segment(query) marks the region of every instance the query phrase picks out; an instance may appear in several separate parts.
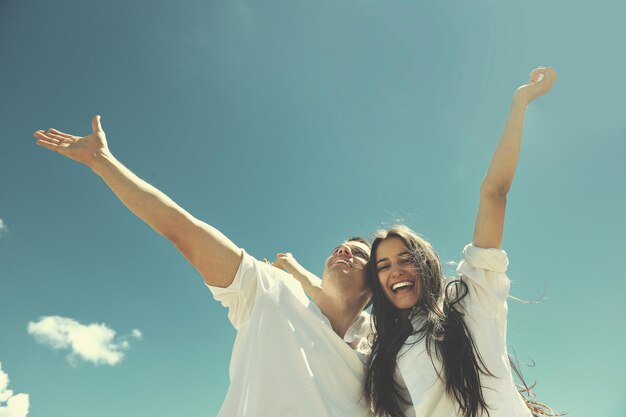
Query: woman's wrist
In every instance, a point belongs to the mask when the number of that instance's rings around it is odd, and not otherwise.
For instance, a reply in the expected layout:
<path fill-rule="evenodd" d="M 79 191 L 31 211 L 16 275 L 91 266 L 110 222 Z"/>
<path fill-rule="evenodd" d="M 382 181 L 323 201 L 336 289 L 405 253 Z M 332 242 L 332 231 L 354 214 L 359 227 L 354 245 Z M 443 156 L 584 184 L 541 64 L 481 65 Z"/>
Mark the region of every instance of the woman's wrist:
<path fill-rule="evenodd" d="M 514 107 L 524 109 L 528 106 L 529 102 L 528 98 L 527 98 L 525 93 L 520 90 L 518 90 L 513 94 L 512 105 L 510 106 Z"/>

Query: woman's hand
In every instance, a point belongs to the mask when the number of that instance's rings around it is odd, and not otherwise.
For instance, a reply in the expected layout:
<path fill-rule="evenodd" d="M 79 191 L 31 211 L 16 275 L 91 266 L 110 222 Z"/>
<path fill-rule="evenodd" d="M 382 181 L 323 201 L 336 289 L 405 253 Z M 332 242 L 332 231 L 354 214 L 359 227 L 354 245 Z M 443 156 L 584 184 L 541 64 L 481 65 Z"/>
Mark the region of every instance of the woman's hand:
<path fill-rule="evenodd" d="M 275 261 L 271 263 L 265 258 L 264 262 L 277 268 L 283 270 L 295 278 L 301 285 L 306 294 L 317 303 L 321 294 L 323 293 L 321 286 L 321 279 L 307 270 L 299 264 L 291 253 L 277 253 Z"/>
<path fill-rule="evenodd" d="M 291 253 L 278 253 L 276 256 L 276 260 L 271 264 L 280 269 L 282 269 L 291 274 L 293 274 L 298 271 L 299 263 L 295 259 Z"/>
<path fill-rule="evenodd" d="M 528 104 L 537 98 L 549 92 L 556 81 L 557 77 L 555 70 L 551 67 L 539 67 L 530 72 L 530 79 L 528 83 L 519 87 L 516 91 L 514 97 L 516 100 L 520 100 L 524 104 Z"/>
<path fill-rule="evenodd" d="M 98 156 L 110 154 L 107 143 L 105 134 L 100 123 L 100 116 L 98 115 L 92 119 L 92 124 L 93 132 L 89 135 L 82 137 L 71 135 L 51 128 L 47 131 L 39 130 L 33 134 L 38 140 L 36 144 L 56 152 L 73 160 L 89 166 L 95 161 Z"/>

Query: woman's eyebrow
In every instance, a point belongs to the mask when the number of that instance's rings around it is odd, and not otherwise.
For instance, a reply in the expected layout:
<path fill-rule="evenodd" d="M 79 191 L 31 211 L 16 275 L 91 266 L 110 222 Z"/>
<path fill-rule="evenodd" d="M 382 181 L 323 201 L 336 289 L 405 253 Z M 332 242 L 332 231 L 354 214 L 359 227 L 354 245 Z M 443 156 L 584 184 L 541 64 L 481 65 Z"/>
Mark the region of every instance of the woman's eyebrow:
<path fill-rule="evenodd" d="M 395 256 L 398 257 L 403 257 L 408 255 L 409 256 L 412 254 L 408 251 L 406 251 L 401 253 L 400 253 Z M 388 258 L 382 258 L 375 263 L 377 264 L 384 261 L 388 261 Z"/>

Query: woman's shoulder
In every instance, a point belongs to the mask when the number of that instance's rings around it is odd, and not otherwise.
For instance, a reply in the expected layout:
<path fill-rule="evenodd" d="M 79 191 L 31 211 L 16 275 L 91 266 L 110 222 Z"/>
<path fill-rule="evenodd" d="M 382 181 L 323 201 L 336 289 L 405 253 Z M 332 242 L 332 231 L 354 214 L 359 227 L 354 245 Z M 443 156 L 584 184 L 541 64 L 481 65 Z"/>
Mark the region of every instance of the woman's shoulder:
<path fill-rule="evenodd" d="M 474 243 L 468 243 L 461 252 L 462 260 L 458 267 L 461 268 L 461 264 L 465 263 L 475 268 L 504 273 L 507 269 L 509 264 L 507 252 L 500 248 L 484 248 L 476 246 Z"/>

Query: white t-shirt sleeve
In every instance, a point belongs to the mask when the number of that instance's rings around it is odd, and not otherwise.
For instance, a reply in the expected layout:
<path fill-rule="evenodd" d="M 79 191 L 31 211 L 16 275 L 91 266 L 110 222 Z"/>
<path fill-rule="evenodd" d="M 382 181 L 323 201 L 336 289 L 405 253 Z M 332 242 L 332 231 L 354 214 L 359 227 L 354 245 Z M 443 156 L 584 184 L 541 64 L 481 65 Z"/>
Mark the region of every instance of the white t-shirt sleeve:
<path fill-rule="evenodd" d="M 207 285 L 216 300 L 221 302 L 223 306 L 229 309 L 228 316 L 234 327 L 238 330 L 249 321 L 255 302 L 257 296 L 258 290 L 262 285 L 260 282 L 262 277 L 262 273 L 258 265 L 258 261 L 241 249 L 242 253 L 242 259 L 232 283 L 228 287 L 224 288 Z"/>
<path fill-rule="evenodd" d="M 464 247 L 462 254 L 462 259 L 457 268 L 457 272 L 461 275 L 461 279 L 468 285 L 470 293 L 475 300 L 476 297 L 481 304 L 491 305 L 495 307 L 504 305 L 509 294 L 510 286 L 510 280 L 506 275 L 506 271 L 508 267 L 508 258 L 507 254 L 504 250 L 492 248 L 486 249 L 469 244 Z"/>

